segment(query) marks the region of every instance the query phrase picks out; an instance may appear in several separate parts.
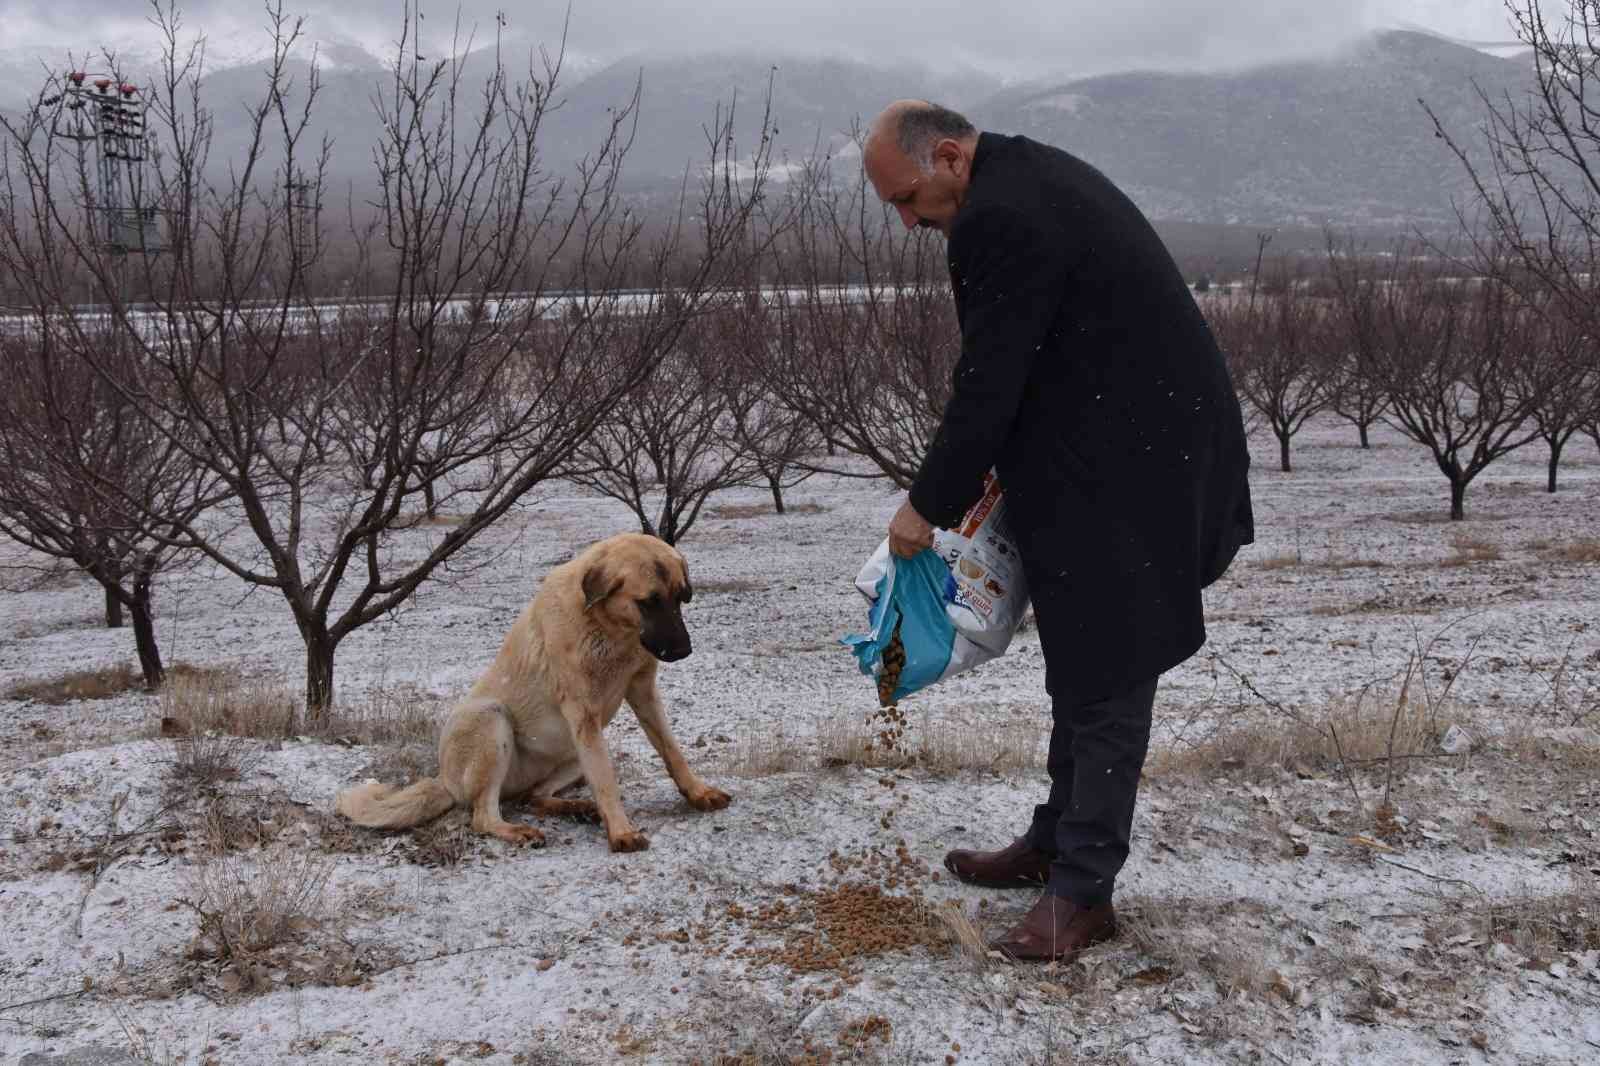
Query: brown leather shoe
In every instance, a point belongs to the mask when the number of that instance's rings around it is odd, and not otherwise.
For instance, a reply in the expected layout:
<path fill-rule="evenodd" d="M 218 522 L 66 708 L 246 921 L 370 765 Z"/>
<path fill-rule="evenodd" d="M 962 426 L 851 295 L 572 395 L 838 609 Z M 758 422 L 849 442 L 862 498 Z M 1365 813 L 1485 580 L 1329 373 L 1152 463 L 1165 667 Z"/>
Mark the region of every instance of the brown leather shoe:
<path fill-rule="evenodd" d="M 1051 856 L 1033 849 L 1024 837 L 1019 837 L 1004 849 L 987 852 L 956 850 L 949 852 L 944 859 L 944 866 L 962 882 L 987 888 L 1038 888 L 1048 881 Z"/>
<path fill-rule="evenodd" d="M 989 942 L 988 947 L 1003 953 L 1015 961 L 1053 961 L 1070 962 L 1085 948 L 1113 937 L 1116 931 L 1115 913 L 1111 903 L 1085 907 L 1047 891 L 1015 927 L 999 938 Z"/>

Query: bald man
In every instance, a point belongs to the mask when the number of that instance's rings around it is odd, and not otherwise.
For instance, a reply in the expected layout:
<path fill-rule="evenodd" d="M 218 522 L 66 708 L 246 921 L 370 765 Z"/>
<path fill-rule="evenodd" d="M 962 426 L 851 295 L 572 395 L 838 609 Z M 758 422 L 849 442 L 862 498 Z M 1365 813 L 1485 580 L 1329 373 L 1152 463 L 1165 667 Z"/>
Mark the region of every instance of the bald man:
<path fill-rule="evenodd" d="M 932 545 L 932 529 L 955 524 L 981 493 L 984 474 L 993 467 L 1004 490 L 1035 612 L 1054 718 L 1048 763 L 1051 789 L 1021 836 L 999 851 L 951 851 L 944 863 L 962 881 L 992 888 L 1046 888 L 1019 924 L 990 945 L 1020 960 L 1066 959 L 1115 933 L 1113 886 L 1129 852 L 1133 813 L 1159 675 L 1191 656 L 1205 641 L 1200 590 L 1220 576 L 1253 533 L 1246 445 L 1239 404 L 1217 345 L 1171 257 L 1137 207 L 1097 170 L 1063 151 L 1022 137 L 980 133 L 962 115 L 923 101 L 898 101 L 875 119 L 863 148 L 865 175 L 905 225 L 939 229 L 945 236 L 962 344 L 948 407 L 907 499 L 888 527 L 891 550 L 906 558 Z"/>

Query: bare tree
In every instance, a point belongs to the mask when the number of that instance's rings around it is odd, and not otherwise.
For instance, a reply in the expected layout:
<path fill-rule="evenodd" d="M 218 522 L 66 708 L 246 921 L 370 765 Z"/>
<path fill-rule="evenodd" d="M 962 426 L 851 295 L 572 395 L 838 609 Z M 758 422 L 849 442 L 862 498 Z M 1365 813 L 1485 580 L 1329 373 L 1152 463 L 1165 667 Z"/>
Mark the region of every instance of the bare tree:
<path fill-rule="evenodd" d="M 34 224 L 54 235 L 37 267 L 43 276 L 81 262 L 132 351 L 133 380 L 120 379 L 71 311 L 54 305 L 73 353 L 119 390 L 133 412 L 221 479 L 233 494 L 229 512 L 250 536 L 218 538 L 200 521 L 180 527 L 213 561 L 243 581 L 282 594 L 306 646 L 308 708 L 323 709 L 334 696 L 334 653 L 345 636 L 400 606 L 534 486 L 558 473 L 618 400 L 640 385 L 734 271 L 743 232 L 762 193 L 770 143 L 765 126 L 749 159 L 736 160 L 732 112 L 719 113 L 697 197 L 686 191 L 677 217 L 649 241 L 617 192 L 637 98 L 616 109 L 593 154 L 564 180 L 544 170 L 537 147 L 543 122 L 554 105 L 560 55 L 518 80 L 498 60 L 481 84 L 464 83 L 461 39 L 443 61 L 424 60 L 406 35 L 377 105 L 384 132 L 375 148 L 376 214 L 371 227 L 355 226 L 361 290 L 338 309 L 316 308 L 304 300 L 326 245 L 321 218 L 286 209 L 286 176 L 304 173 L 320 203 L 327 147 L 303 144 L 319 86 L 291 86 L 287 59 L 302 27 L 273 8 L 273 57 L 265 66 L 263 97 L 245 114 L 249 147 L 221 183 L 208 180 L 205 164 L 213 118 L 198 105 L 198 51 L 179 48 L 177 21 L 167 14 L 168 65 L 156 118 L 166 145 L 156 203 L 172 220 L 172 252 L 145 268 L 153 312 L 137 313 L 120 299 L 115 282 L 48 188 L 49 162 L 61 149 L 47 136 L 11 136 L 30 186 L 42 189 Z M 407 516 L 451 506 L 460 514 L 443 536 L 411 533 Z M 653 292 L 629 297 L 620 291 L 623 276 L 651 278 Z M 356 476 L 329 460 L 348 457 Z"/>
<path fill-rule="evenodd" d="M 800 412 L 786 405 L 768 386 L 767 366 L 773 352 L 778 315 L 768 308 L 766 294 L 756 287 L 745 292 L 736 307 L 715 317 L 711 323 L 723 352 L 721 383 L 735 441 L 755 467 L 757 481 L 766 483 L 778 515 L 785 513 L 784 491 L 810 478 L 817 470 L 805 460 L 823 448 L 824 430 Z"/>
<path fill-rule="evenodd" d="M 775 342 L 762 367 L 768 389 L 784 406 L 819 428 L 831 455 L 840 452 L 867 460 L 872 470 L 825 462 L 816 465 L 844 476 L 886 477 L 902 488 L 910 485 L 943 414 L 960 346 L 943 251 L 922 230 L 897 233 L 884 209 L 868 192 L 860 172 L 847 187 L 836 187 L 828 167 L 816 167 L 799 189 L 787 238 L 768 261 L 776 287 L 769 305 L 776 315 Z"/>
<path fill-rule="evenodd" d="M 623 397 L 578 450 L 570 478 L 628 506 L 639 521 L 641 530 L 675 545 L 690 531 L 712 493 L 752 483 L 759 470 L 735 431 L 727 390 L 723 386 L 726 358 L 703 320 L 686 329 L 652 375 Z"/>
<path fill-rule="evenodd" d="M 1589 349 L 1585 357 L 1587 383 L 1583 389 L 1588 401 L 1588 410 L 1581 423 L 1580 428 L 1600 449 L 1600 345 L 1595 344 L 1595 338 L 1590 336 Z"/>
<path fill-rule="evenodd" d="M 1280 445 L 1280 470 L 1291 473 L 1290 444 L 1295 434 L 1328 403 L 1327 381 L 1334 338 L 1324 302 L 1310 295 L 1301 278 L 1291 275 L 1286 264 L 1279 262 L 1259 301 L 1213 303 L 1213 328 L 1222 342 L 1237 389 L 1265 420 Z"/>
<path fill-rule="evenodd" d="M 1600 390 L 1600 367 L 1595 366 L 1595 342 L 1586 323 L 1567 314 L 1559 302 L 1547 297 L 1542 304 L 1529 308 L 1525 347 L 1512 358 L 1513 388 L 1531 400 L 1529 415 L 1548 451 L 1546 492 L 1556 493 L 1558 485 L 1558 469 L 1565 446 L 1594 416 L 1597 394 Z"/>
<path fill-rule="evenodd" d="M 1356 426 L 1361 448 L 1370 449 L 1370 427 L 1379 421 L 1388 404 L 1388 398 L 1373 363 L 1381 338 L 1380 296 L 1381 290 L 1373 260 L 1352 239 L 1342 241 L 1330 230 L 1325 232 L 1328 269 L 1333 299 L 1329 359 L 1326 369 L 1325 389 L 1329 411 Z"/>
<path fill-rule="evenodd" d="M 1565 304 L 1579 318 L 1592 311 L 1600 286 L 1595 267 L 1600 266 L 1600 0 L 1573 0 L 1549 6 L 1539 0 L 1507 0 L 1518 39 L 1531 48 L 1535 84 L 1525 98 L 1481 96 L 1487 120 L 1481 130 L 1488 158 L 1480 162 L 1465 143 L 1451 133 L 1423 100 L 1436 131 L 1460 161 L 1474 185 L 1488 225 L 1480 227 L 1489 250 L 1485 266 L 1505 268 L 1513 260 L 1526 277 Z"/>
<path fill-rule="evenodd" d="M 47 323 L 39 329 L 0 341 L 0 363 L 6 367 L 6 386 L 0 390 L 0 533 L 43 555 L 73 563 L 103 588 L 108 626 L 121 627 L 124 607 L 131 617 L 136 650 L 147 689 L 161 686 L 165 675 L 154 626 L 153 587 L 156 577 L 194 545 L 181 531 L 220 499 L 216 479 L 169 436 L 152 432 L 112 388 L 57 344 Z M 0 267 L 4 267 L 15 240 L 0 240 Z"/>
<path fill-rule="evenodd" d="M 1456 280 L 1431 276 L 1419 262 L 1396 256 L 1396 276 L 1380 292 L 1381 337 L 1372 365 L 1390 399 L 1390 410 L 1384 419 L 1429 450 L 1450 485 L 1450 514 L 1453 521 L 1465 518 L 1464 495 L 1472 480 L 1498 458 L 1538 437 L 1530 419 L 1537 396 L 1518 388 L 1513 368 L 1528 344 L 1530 317 L 1513 290 L 1492 278 Z"/>

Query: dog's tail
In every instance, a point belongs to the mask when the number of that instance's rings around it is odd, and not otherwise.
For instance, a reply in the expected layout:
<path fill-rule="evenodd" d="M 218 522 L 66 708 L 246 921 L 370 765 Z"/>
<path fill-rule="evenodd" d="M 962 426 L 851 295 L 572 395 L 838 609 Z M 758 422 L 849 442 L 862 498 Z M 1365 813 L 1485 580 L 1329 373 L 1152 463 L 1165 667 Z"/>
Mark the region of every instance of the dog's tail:
<path fill-rule="evenodd" d="M 412 784 L 402 787 L 372 782 L 342 791 L 337 797 L 336 810 L 357 825 L 372 828 L 404 828 L 416 826 L 440 816 L 455 806 L 454 797 L 437 778 L 424 778 Z"/>

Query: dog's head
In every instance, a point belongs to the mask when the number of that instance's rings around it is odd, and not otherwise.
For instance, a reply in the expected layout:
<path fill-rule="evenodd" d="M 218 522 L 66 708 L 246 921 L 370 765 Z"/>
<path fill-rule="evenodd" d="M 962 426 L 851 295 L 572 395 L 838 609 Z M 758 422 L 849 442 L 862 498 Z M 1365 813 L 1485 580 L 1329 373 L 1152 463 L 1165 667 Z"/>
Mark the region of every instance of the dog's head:
<path fill-rule="evenodd" d="M 636 632 L 640 644 L 660 661 L 673 662 L 687 657 L 693 648 L 680 609 L 693 598 L 686 563 L 681 553 L 655 537 L 637 534 L 615 536 L 596 546 L 584 570 L 581 583 L 585 614 L 612 633 Z"/>

